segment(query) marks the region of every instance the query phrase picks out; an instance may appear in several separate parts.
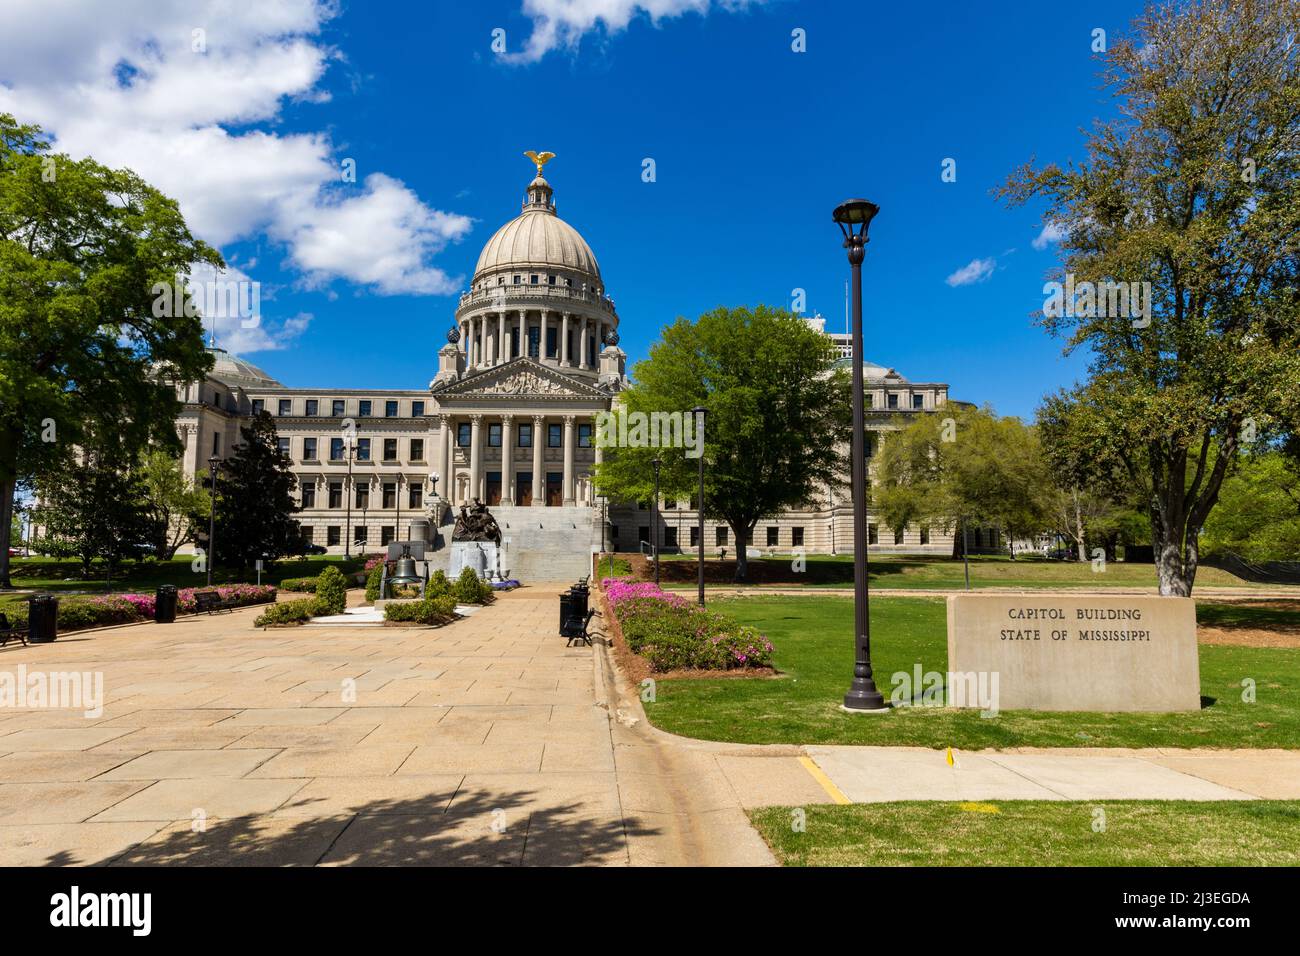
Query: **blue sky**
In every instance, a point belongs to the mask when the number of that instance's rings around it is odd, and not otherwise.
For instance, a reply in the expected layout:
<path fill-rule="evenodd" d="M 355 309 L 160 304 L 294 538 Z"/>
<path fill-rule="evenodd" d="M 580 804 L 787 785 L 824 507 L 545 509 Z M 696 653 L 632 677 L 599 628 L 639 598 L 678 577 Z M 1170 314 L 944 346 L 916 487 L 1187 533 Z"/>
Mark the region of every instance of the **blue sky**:
<path fill-rule="evenodd" d="M 1040 208 L 1006 209 L 990 193 L 1021 162 L 1082 159 L 1082 128 L 1113 110 L 1091 49 L 1094 28 L 1118 37 L 1138 10 L 1136 2 L 889 5 L 858 2 L 767 2 L 728 7 L 702 0 L 662 0 L 663 9 L 683 11 L 654 23 L 630 0 L 593 0 L 596 21 L 559 0 L 459 3 L 345 2 L 335 8 L 312 0 L 275 0 L 256 14 L 225 14 L 215 0 L 164 0 L 105 29 L 66 5 L 17 0 L 0 15 L 0 107 L 46 126 L 65 150 L 132 167 L 178 198 L 196 230 L 219 247 L 238 272 L 262 284 L 263 329 L 221 328 L 219 339 L 291 386 L 424 387 L 436 369 L 436 355 L 483 242 L 517 211 L 532 170 L 521 151 L 549 149 L 558 212 L 592 244 L 621 318 L 622 345 L 633 360 L 643 357 L 664 323 L 721 305 L 788 305 L 797 287 L 834 330 L 843 328 L 846 261 L 829 211 L 843 198 L 861 195 L 880 204 L 865 267 L 866 356 L 917 381 L 949 381 L 953 396 L 1029 417 L 1043 394 L 1076 378 L 1083 364 L 1031 323 L 1056 247 L 1039 243 Z M 357 183 L 340 183 L 333 172 L 345 157 L 356 160 Z M 490 49 L 495 29 L 505 30 L 506 57 Z M 806 53 L 791 50 L 794 29 L 806 31 Z M 956 160 L 956 182 L 940 178 L 945 158 Z M 656 163 L 657 182 L 641 180 L 646 157 Z M 967 266 L 979 282 L 946 281 Z M 201 56 L 192 50 L 195 24 L 203 29 Z"/>

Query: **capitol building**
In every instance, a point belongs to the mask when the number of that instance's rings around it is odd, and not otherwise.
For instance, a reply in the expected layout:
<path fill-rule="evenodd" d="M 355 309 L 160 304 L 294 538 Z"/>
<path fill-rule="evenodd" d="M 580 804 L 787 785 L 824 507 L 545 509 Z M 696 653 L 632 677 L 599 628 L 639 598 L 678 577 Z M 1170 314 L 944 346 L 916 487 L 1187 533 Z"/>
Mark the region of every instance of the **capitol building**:
<path fill-rule="evenodd" d="M 375 551 L 395 540 L 448 540 L 455 510 L 477 498 L 490 505 L 503 533 L 503 569 L 522 580 L 566 580 L 588 573 L 593 550 L 636 551 L 651 538 L 649 503 L 606 502 L 595 494 L 591 475 L 602 454 L 595 441 L 595 415 L 611 410 L 626 383 L 626 355 L 618 346 L 620 320 L 593 251 L 581 234 L 557 215 L 552 186 L 542 175 L 543 153 L 518 216 L 501 226 L 482 248 L 468 290 L 461 295 L 432 380 L 424 389 L 289 388 L 258 367 L 214 347 L 214 367 L 203 382 L 178 387 L 183 406 L 177 421 L 188 476 L 204 475 L 210 457 L 224 458 L 239 441 L 239 426 L 263 410 L 275 418 L 281 448 L 297 477 L 304 539 L 333 553 Z M 767 554 L 852 552 L 852 507 L 847 493 L 826 489 L 813 508 L 771 516 L 757 525 L 751 546 Z M 896 428 L 909 416 L 942 409 L 948 401 L 946 384 L 911 382 L 887 367 L 866 365 L 869 430 Z M 879 551 L 951 554 L 951 533 L 919 527 L 886 530 L 870 517 L 872 545 Z M 657 539 L 664 550 L 695 548 L 697 525 L 691 501 L 662 501 Z M 707 520 L 705 548 L 711 554 L 734 548 L 727 525 Z"/>

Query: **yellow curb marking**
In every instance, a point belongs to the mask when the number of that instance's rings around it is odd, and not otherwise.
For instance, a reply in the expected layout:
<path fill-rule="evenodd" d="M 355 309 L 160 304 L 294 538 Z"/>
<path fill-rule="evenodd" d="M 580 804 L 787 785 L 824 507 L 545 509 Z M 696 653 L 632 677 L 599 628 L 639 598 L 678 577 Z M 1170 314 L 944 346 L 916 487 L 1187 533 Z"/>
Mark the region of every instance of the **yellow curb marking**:
<path fill-rule="evenodd" d="M 853 803 L 839 789 L 812 759 L 806 756 L 799 756 L 798 761 L 821 786 L 836 804 L 846 805 Z"/>

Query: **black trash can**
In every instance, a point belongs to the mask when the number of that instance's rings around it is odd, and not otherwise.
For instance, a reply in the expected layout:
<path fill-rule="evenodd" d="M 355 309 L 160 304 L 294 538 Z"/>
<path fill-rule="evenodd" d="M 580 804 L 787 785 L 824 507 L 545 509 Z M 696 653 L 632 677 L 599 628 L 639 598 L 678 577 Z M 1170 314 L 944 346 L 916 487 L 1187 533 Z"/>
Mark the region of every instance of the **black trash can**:
<path fill-rule="evenodd" d="M 560 615 L 559 628 L 561 636 L 568 636 L 571 629 L 568 625 L 571 620 L 576 617 L 576 599 L 570 591 L 560 595 Z"/>
<path fill-rule="evenodd" d="M 575 586 L 570 591 L 574 603 L 576 615 L 581 619 L 585 619 L 588 609 L 589 603 L 589 590 L 585 587 Z"/>
<path fill-rule="evenodd" d="M 28 640 L 32 643 L 44 643 L 53 642 L 57 637 L 57 619 L 58 599 L 52 595 L 33 595 L 29 600 L 28 625 Z"/>
<path fill-rule="evenodd" d="M 172 585 L 162 585 L 157 588 L 155 598 L 155 610 L 154 619 L 156 623 L 175 623 L 178 595 L 178 589 Z"/>

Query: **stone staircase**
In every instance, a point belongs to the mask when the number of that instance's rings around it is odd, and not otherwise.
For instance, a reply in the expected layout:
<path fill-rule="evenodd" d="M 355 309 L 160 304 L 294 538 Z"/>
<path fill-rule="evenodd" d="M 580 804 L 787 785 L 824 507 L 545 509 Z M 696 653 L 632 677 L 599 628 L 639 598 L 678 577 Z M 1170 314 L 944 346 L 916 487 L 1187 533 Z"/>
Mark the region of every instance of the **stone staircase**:
<path fill-rule="evenodd" d="M 600 547 L 599 509 L 584 506 L 556 507 L 503 506 L 492 506 L 491 511 L 502 531 L 503 569 L 508 577 L 516 578 L 526 584 L 545 582 L 571 583 L 590 574 L 592 553 Z"/>

